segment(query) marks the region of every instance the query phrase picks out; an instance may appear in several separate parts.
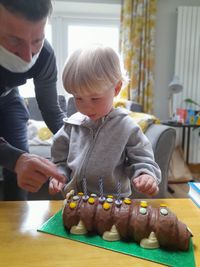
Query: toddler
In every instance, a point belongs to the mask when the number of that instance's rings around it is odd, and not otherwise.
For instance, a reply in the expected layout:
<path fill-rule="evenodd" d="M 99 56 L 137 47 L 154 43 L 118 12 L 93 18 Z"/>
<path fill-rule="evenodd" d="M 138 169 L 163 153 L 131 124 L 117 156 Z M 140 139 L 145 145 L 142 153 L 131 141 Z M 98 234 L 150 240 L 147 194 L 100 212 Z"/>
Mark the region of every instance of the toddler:
<path fill-rule="evenodd" d="M 61 173 L 65 174 L 67 178 L 67 182 L 65 186 L 53 178 L 50 182 L 49 190 L 52 195 L 62 190 L 66 193 L 73 189 L 77 192 L 83 192 L 86 182 L 88 195 L 92 193 L 99 194 L 99 179 L 103 180 L 103 191 L 104 195 L 112 195 L 116 196 L 120 186 L 120 197 L 127 197 L 131 195 L 134 190 L 150 196 L 152 196 L 158 193 L 158 185 L 161 179 L 161 173 L 159 168 L 155 161 L 151 145 L 148 139 L 142 132 L 140 128 L 133 120 L 125 109 L 119 108 L 113 108 L 113 100 L 120 92 L 123 82 L 123 76 L 119 58 L 116 52 L 110 47 L 104 47 L 98 46 L 85 49 L 80 49 L 71 54 L 65 64 L 62 78 L 64 87 L 66 91 L 74 96 L 76 107 L 78 111 L 70 117 L 64 119 L 64 125 L 57 133 L 54 137 L 52 148 L 52 157 L 53 161 L 58 167 Z"/>

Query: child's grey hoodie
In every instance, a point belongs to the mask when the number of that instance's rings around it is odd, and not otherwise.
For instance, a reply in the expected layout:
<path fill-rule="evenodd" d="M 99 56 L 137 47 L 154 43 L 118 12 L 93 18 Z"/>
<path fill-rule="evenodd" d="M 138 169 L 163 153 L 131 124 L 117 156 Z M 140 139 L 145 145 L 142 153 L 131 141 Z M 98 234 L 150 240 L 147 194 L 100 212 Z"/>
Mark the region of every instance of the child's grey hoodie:
<path fill-rule="evenodd" d="M 139 127 L 128 114 L 127 110 L 120 108 L 112 110 L 106 117 L 95 122 L 91 120 L 86 116 L 78 112 L 73 115 L 69 118 L 64 119 L 65 125 L 55 134 L 52 149 L 52 159 L 57 165 L 62 173 L 66 175 L 69 181 L 64 191 L 69 191 L 73 189 L 77 192 L 83 191 L 83 178 L 86 178 L 88 194 L 94 193 L 99 194 L 99 178 L 103 178 L 103 187 L 104 195 L 112 194 L 116 197 L 117 193 L 117 185 L 119 180 L 121 184 L 121 197 L 127 197 L 132 194 L 131 180 L 143 173 L 146 173 L 154 177 L 158 185 L 161 180 L 161 173 L 157 164 L 154 160 L 154 154 L 150 143 Z"/>

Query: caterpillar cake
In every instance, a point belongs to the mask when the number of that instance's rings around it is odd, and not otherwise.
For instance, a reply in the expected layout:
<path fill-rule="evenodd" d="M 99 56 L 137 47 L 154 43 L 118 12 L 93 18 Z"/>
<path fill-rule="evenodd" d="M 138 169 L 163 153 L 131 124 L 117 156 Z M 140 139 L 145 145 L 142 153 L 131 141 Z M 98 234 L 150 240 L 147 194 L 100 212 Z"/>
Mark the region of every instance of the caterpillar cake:
<path fill-rule="evenodd" d="M 104 239 L 109 241 L 126 240 L 137 242 L 141 246 L 145 248 L 156 248 L 161 247 L 172 250 L 178 250 L 187 251 L 189 248 L 190 238 L 192 235 L 190 231 L 185 224 L 178 220 L 177 216 L 173 213 L 163 204 L 155 208 L 151 206 L 145 201 L 140 201 L 132 200 L 128 198 L 120 199 L 109 196 L 107 198 L 103 197 L 99 197 L 94 194 L 88 196 L 81 193 L 75 195 L 71 192 L 66 198 L 62 213 L 64 226 L 73 234 L 80 234 L 95 233 L 99 235 Z"/>

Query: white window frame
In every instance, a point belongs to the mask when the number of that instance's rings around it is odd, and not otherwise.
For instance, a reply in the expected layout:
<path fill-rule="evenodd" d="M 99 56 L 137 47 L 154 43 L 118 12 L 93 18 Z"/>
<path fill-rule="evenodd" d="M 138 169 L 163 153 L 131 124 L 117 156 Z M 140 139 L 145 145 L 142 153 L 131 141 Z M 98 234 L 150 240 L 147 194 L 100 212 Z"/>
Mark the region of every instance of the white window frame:
<path fill-rule="evenodd" d="M 58 70 L 58 82 L 57 86 L 59 94 L 63 94 L 67 96 L 67 95 L 62 85 L 61 77 L 63 66 L 68 55 L 68 40 L 67 42 L 68 34 L 68 26 L 71 25 L 100 26 L 106 27 L 107 26 L 117 26 L 120 32 L 120 1 L 115 1 L 109 2 L 109 5 L 114 5 L 116 11 L 111 14 L 111 13 L 102 12 L 102 8 L 98 14 L 98 10 L 99 4 L 106 5 L 106 4 L 100 1 L 91 1 L 94 9 L 95 2 L 96 2 L 97 7 L 94 12 L 92 11 L 85 13 L 85 11 L 81 12 L 81 7 L 75 12 L 73 11 L 67 12 L 67 7 L 65 12 L 60 13 L 55 11 L 52 15 L 50 22 L 52 26 L 52 45 L 55 52 Z M 89 3 L 84 3 L 84 6 Z M 84 2 L 89 2 L 87 1 L 81 1 Z M 70 1 L 65 1 L 68 2 Z M 77 5 L 77 1 L 76 2 Z"/>
<path fill-rule="evenodd" d="M 94 26 L 99 25 L 104 27 L 107 26 L 116 26 L 120 29 L 120 12 L 121 4 L 120 0 L 111 0 L 107 1 L 95 0 L 78 0 L 70 1 L 66 0 L 60 1 L 55 0 L 53 7 L 53 13 L 51 17 L 48 22 L 51 26 L 52 34 L 51 32 L 52 40 L 52 44 L 56 57 L 57 66 L 58 70 L 58 76 L 57 89 L 58 93 L 66 96 L 67 98 L 68 94 L 65 91 L 62 84 L 61 77 L 63 66 L 68 55 L 68 44 L 67 40 L 68 36 L 68 32 L 67 30 L 69 25 L 81 25 Z M 20 92 L 25 97 L 34 96 L 34 86 L 32 80 L 28 80 L 26 85 L 22 86 Z M 86 11 L 88 6 L 88 13 Z M 62 13 L 60 12 L 62 9 Z"/>

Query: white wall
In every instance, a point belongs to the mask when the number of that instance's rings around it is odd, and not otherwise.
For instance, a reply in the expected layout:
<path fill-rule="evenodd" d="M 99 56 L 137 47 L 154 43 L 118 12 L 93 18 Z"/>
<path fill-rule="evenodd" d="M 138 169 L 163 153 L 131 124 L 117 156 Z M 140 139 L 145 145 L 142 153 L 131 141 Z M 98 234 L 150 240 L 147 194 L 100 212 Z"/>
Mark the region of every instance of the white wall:
<path fill-rule="evenodd" d="M 200 6 L 200 0 L 158 0 L 158 4 L 156 30 L 156 45 L 155 49 L 156 53 L 155 70 L 155 97 L 154 114 L 162 120 L 168 119 L 168 85 L 173 78 L 174 74 L 175 55 L 176 45 L 176 32 L 177 18 L 177 14 L 176 10 L 178 6 Z"/>
<path fill-rule="evenodd" d="M 77 16 L 75 15 L 81 16 L 94 15 L 94 17 L 105 17 L 110 16 L 110 18 L 115 18 L 117 13 L 121 12 L 119 10 L 120 4 L 120 0 L 111 0 L 107 1 L 95 0 L 55 0 L 52 2 L 53 6 L 53 14 L 63 14 L 68 16 L 73 15 Z"/>

